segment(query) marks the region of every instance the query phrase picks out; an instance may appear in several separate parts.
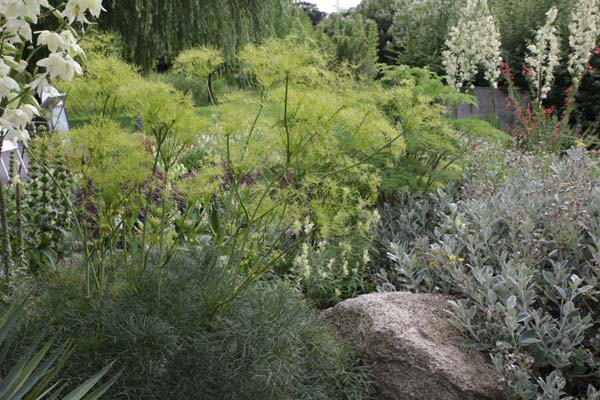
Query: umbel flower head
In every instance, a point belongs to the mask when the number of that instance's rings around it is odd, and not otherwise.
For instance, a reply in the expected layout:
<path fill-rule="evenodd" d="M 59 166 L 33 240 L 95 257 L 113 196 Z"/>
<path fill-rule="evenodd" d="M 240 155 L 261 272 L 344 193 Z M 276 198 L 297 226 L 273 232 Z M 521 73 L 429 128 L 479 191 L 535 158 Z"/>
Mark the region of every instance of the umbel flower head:
<path fill-rule="evenodd" d="M 558 34 L 558 30 L 555 25 L 558 13 L 557 8 L 553 7 L 547 12 L 547 21 L 536 33 L 535 41 L 527 46 L 529 55 L 525 58 L 528 73 L 527 77 L 532 84 L 533 90 L 536 97 L 540 101 L 546 98 L 553 84 L 555 68 L 560 64 L 560 47 Z"/>
<path fill-rule="evenodd" d="M 574 82 L 578 82 L 581 76 L 586 70 L 586 65 L 593 51 L 596 47 L 598 35 L 600 34 L 600 12 L 599 7 L 600 5 L 598 0 L 576 0 L 576 2 L 569 26 L 570 33 L 569 42 L 571 49 L 571 53 L 569 57 L 568 68 Z"/>
<path fill-rule="evenodd" d="M 500 76 L 501 52 L 500 34 L 495 21 L 488 8 L 487 0 L 467 0 L 466 6 L 462 11 L 457 25 L 451 28 L 445 44 L 447 49 L 443 52 L 443 64 L 446 70 L 449 84 L 461 89 L 465 84 L 472 85 L 479 68 L 483 69 L 485 78 L 492 87 L 497 87 L 497 83 Z"/>

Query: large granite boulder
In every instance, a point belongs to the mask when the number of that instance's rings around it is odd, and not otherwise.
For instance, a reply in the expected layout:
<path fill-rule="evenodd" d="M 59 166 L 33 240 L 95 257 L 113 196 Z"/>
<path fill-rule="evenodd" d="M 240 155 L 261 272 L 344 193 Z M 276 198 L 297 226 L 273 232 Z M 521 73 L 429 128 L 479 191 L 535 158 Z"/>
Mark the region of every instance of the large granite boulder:
<path fill-rule="evenodd" d="M 336 327 L 340 335 L 358 354 L 365 365 L 371 366 L 374 381 L 375 399 L 386 400 L 498 400 L 508 398 L 500 377 L 486 362 L 486 355 L 464 347 L 455 328 L 448 322 L 448 297 L 430 294 L 392 293 L 362 295 L 355 299 L 345 301 L 324 312 L 324 316 Z"/>

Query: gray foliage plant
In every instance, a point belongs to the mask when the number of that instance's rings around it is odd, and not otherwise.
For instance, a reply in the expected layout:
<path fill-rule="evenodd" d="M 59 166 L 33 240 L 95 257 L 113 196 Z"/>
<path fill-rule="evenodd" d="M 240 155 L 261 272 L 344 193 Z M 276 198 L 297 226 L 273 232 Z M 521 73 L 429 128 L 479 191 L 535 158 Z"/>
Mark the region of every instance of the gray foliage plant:
<path fill-rule="evenodd" d="M 600 269 L 600 167 L 597 158 L 577 148 L 560 156 L 524 154 L 510 151 L 499 164 L 494 153 L 482 151 L 475 155 L 466 173 L 467 179 L 460 192 L 453 195 L 441 191 L 427 200 L 406 193 L 399 206 L 384 208 L 382 221 L 388 220 L 380 229 L 380 247 L 385 248 L 388 261 L 377 274 L 379 291 L 407 290 L 417 292 L 437 292 L 456 295 L 450 306 L 451 319 L 468 343 L 491 355 L 490 361 L 505 378 L 516 398 L 552 400 L 578 399 L 599 400 L 600 364 L 600 306 L 598 302 Z"/>

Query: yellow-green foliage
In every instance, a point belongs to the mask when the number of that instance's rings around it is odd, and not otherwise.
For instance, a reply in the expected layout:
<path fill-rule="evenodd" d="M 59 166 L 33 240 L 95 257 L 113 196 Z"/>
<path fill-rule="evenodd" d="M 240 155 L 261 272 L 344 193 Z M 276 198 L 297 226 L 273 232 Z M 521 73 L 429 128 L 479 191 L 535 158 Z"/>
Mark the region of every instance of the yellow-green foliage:
<path fill-rule="evenodd" d="M 60 81 L 58 88 L 67 94 L 67 107 L 69 112 L 79 116 L 110 115 L 121 115 L 130 111 L 130 106 L 140 93 L 139 86 L 142 82 L 142 78 L 134 67 L 113 56 L 91 55 L 85 65 L 85 74 L 70 81 Z"/>
<path fill-rule="evenodd" d="M 121 36 L 114 32 L 96 31 L 93 27 L 80 39 L 79 43 L 83 50 L 85 51 L 86 57 L 92 57 L 96 55 L 109 56 L 119 56 L 122 52 L 122 46 L 123 42 Z"/>
<path fill-rule="evenodd" d="M 262 45 L 248 45 L 242 49 L 239 55 L 243 70 L 252 75 L 263 88 L 270 89 L 275 85 L 289 79 L 294 82 L 301 82 L 305 84 L 323 84 L 330 74 L 327 68 L 327 55 L 321 52 L 317 44 L 308 39 L 291 36 L 284 39 L 269 39 Z"/>
<path fill-rule="evenodd" d="M 461 178 L 461 160 L 466 148 L 471 142 L 491 139 L 495 141 L 504 140 L 508 137 L 485 121 L 473 122 L 465 122 L 448 116 L 452 108 L 462 103 L 475 104 L 475 99 L 471 96 L 459 93 L 456 89 L 446 86 L 438 76 L 426 69 L 402 67 L 384 68 L 382 81 L 386 88 L 380 96 L 381 107 L 386 110 L 388 117 L 397 124 L 404 134 L 407 150 L 398 167 L 386 169 L 383 187 L 384 195 L 392 195 L 399 187 L 408 186 L 415 190 L 433 189 L 451 180 Z"/>
<path fill-rule="evenodd" d="M 117 202 L 148 178 L 150 167 L 150 154 L 146 151 L 142 137 L 131 133 L 119 127 L 115 122 L 108 120 L 100 120 L 71 131 L 65 136 L 64 145 L 70 161 L 70 167 L 80 179 L 80 183 L 84 188 L 91 184 L 93 192 L 107 205 Z"/>
<path fill-rule="evenodd" d="M 187 80 L 194 81 L 206 79 L 211 74 L 225 61 L 219 50 L 211 47 L 199 47 L 182 51 L 176 58 L 173 64 L 173 71 L 177 74 L 182 76 Z"/>
<path fill-rule="evenodd" d="M 60 88 L 68 94 L 67 106 L 70 114 L 82 118 L 91 119 L 99 117 L 116 119 L 120 121 L 124 119 L 131 121 L 135 118 L 141 118 L 147 131 L 162 128 L 170 128 L 173 132 L 168 139 L 191 144 L 202 128 L 201 120 L 197 116 L 196 110 L 192 98 L 185 95 L 167 83 L 155 82 L 143 78 L 135 68 L 116 57 L 100 55 L 92 55 L 86 65 L 86 70 L 84 75 L 69 82 L 62 82 Z"/>
<path fill-rule="evenodd" d="M 301 189 L 294 194 L 293 201 L 289 201 L 288 216 L 291 222 L 309 216 L 323 237 L 354 234 L 368 236 L 370 225 L 366 222 L 370 217 L 369 210 L 378 198 L 382 180 L 379 165 L 394 165 L 404 155 L 405 145 L 402 133 L 395 128 L 378 105 L 375 97 L 368 92 L 343 86 L 339 89 L 329 86 L 322 88 L 311 88 L 295 85 L 288 89 L 288 127 L 290 134 L 291 163 L 290 168 L 294 189 Z M 210 133 L 221 150 L 221 157 L 225 157 L 225 137 L 229 138 L 229 156 L 237 171 L 244 175 L 258 174 L 271 176 L 284 168 L 286 148 L 286 131 L 283 123 L 285 88 L 279 87 L 272 91 L 261 107 L 259 101 L 248 96 L 217 107 L 214 111 L 217 122 Z M 285 197 L 290 193 L 283 189 L 277 197 Z"/>
<path fill-rule="evenodd" d="M 197 136 L 202 127 L 202 123 L 196 112 L 192 98 L 183 94 L 170 85 L 162 82 L 157 82 L 143 81 L 138 88 L 138 93 L 135 100 L 132 103 L 132 108 L 143 120 L 147 130 L 154 127 L 165 126 L 180 132 L 186 132 L 186 136 Z"/>
<path fill-rule="evenodd" d="M 197 136 L 201 133 L 203 122 L 197 115 L 192 98 L 181 93 L 166 83 L 145 81 L 138 89 L 139 94 L 132 106 L 135 111 L 143 120 L 145 132 L 153 139 L 155 147 L 160 149 L 161 168 L 170 169 L 181 155 L 192 146 Z"/>
<path fill-rule="evenodd" d="M 183 195 L 187 204 L 196 206 L 195 205 L 205 200 L 207 196 L 219 195 L 218 194 L 225 176 L 225 170 L 223 165 L 205 165 L 202 169 L 195 171 L 194 175 L 178 181 L 177 186 L 178 191 Z"/>
<path fill-rule="evenodd" d="M 95 116 L 107 114 L 100 105 L 115 101 L 111 115 L 143 120 L 142 141 L 119 129 L 117 124 L 101 121 L 99 125 L 87 126 L 71 134 L 74 169 L 108 196 L 159 174 L 147 162 L 156 159 L 166 189 L 163 194 L 162 210 L 150 211 L 153 217 L 179 214 L 169 195 L 178 192 L 187 205 L 202 203 L 201 212 L 214 208 L 213 219 L 220 212 L 228 217 L 210 221 L 211 229 L 223 237 L 230 237 L 243 229 L 256 230 L 243 248 L 241 260 L 263 260 L 263 243 L 273 243 L 272 230 L 287 235 L 291 228 L 301 223 L 311 228 L 307 238 L 345 244 L 349 249 L 343 259 L 360 270 L 349 280 L 343 273 L 340 278 L 349 287 L 341 293 L 350 296 L 363 287 L 364 264 L 361 260 L 372 239 L 372 233 L 378 219 L 374 207 L 377 201 L 409 184 L 416 189 L 434 187 L 460 174 L 460 165 L 456 162 L 470 139 L 486 128 L 450 123 L 447 105 L 473 100 L 443 85 L 441 80 L 426 70 L 401 68 L 384 71 L 384 82 L 367 84 L 357 82 L 353 75 L 331 70 L 331 61 L 317 44 L 307 39 L 289 37 L 285 39 L 270 39 L 260 46 L 248 45 L 239 55 L 246 73 L 254 78 L 261 92 L 241 92 L 222 97 L 220 106 L 199 108 L 195 106 L 192 98 L 168 84 L 142 78 L 134 69 L 111 57 L 95 56 L 90 60 L 90 72 L 73 83 L 71 93 L 77 102 L 92 104 Z M 180 65 L 193 65 L 193 60 L 214 58 L 209 50 L 195 50 L 181 56 Z M 330 285 L 326 297 L 330 300 L 339 297 Z M 179 179 L 188 172 L 193 172 L 193 178 Z M 164 232 L 163 225 L 157 224 L 157 232 Z M 175 228 L 171 226 L 170 237 L 175 238 Z M 265 223 L 264 214 L 273 219 Z"/>

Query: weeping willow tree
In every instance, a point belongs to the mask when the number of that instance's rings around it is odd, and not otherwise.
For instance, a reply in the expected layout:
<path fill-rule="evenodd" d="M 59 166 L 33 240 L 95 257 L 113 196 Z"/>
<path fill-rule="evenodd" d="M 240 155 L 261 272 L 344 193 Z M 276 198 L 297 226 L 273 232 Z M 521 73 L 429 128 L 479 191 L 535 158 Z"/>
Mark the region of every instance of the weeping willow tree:
<path fill-rule="evenodd" d="M 227 64 L 232 65 L 235 59 L 235 52 L 249 42 L 258 42 L 267 37 L 284 35 L 290 28 L 296 12 L 292 0 L 105 0 L 104 5 L 107 10 L 101 22 L 103 27 L 120 33 L 124 40 L 124 57 L 141 66 L 147 71 L 158 61 L 169 63 L 180 50 L 194 46 L 209 45 L 222 49 Z"/>

